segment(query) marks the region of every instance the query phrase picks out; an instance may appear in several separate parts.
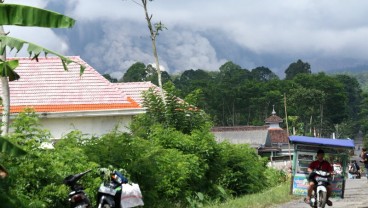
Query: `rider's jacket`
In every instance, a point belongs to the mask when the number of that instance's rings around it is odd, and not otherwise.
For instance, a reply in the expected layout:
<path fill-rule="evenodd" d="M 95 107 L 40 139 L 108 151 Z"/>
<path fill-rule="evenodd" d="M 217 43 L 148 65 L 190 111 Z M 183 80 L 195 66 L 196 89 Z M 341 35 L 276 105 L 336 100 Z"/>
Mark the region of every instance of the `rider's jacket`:
<path fill-rule="evenodd" d="M 332 166 L 331 165 L 328 161 L 324 160 L 321 161 L 317 160 L 310 163 L 309 168 L 312 170 L 320 170 L 328 172 L 332 172 L 333 170 Z"/>

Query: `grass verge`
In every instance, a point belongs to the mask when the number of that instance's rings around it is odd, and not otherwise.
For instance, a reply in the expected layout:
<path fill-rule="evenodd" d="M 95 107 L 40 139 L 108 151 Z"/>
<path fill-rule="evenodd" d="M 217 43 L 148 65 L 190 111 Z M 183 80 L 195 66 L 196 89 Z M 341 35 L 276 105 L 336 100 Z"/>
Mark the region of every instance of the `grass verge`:
<path fill-rule="evenodd" d="M 229 200 L 227 202 L 219 204 L 211 205 L 204 206 L 204 208 L 245 208 L 250 207 L 265 208 L 291 201 L 292 200 L 298 199 L 298 197 L 293 195 L 290 195 L 290 183 L 285 183 L 278 186 L 272 188 L 263 192 L 255 194 L 245 195 L 245 196 Z"/>

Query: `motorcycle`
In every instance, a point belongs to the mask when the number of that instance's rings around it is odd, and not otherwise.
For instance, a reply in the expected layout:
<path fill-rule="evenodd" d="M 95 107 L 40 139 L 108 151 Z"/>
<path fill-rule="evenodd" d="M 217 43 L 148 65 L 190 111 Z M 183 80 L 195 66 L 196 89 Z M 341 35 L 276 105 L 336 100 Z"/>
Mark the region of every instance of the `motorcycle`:
<path fill-rule="evenodd" d="M 316 208 L 324 208 L 327 202 L 327 187 L 329 183 L 329 181 L 330 173 L 320 170 L 316 170 L 312 172 L 315 174 L 315 179 L 316 183 L 311 197 L 310 203 L 311 207 Z"/>
<path fill-rule="evenodd" d="M 78 183 L 78 179 L 79 180 L 86 174 L 92 170 L 87 170 L 87 171 L 73 175 L 70 175 L 66 177 L 63 181 L 64 184 L 70 187 L 71 192 L 69 193 L 68 198 L 70 205 L 71 208 L 91 208 L 92 206 L 90 201 L 87 195 L 84 191 L 84 189 L 82 185 Z"/>
<path fill-rule="evenodd" d="M 114 172 L 109 173 L 109 178 L 102 183 L 101 184 L 98 190 L 97 196 L 98 208 L 120 208 L 121 193 L 122 189 L 122 184 L 124 183 L 128 183 L 128 181 L 121 173 L 117 171 L 112 171 Z M 103 172 L 101 173 L 104 175 L 107 173 Z"/>

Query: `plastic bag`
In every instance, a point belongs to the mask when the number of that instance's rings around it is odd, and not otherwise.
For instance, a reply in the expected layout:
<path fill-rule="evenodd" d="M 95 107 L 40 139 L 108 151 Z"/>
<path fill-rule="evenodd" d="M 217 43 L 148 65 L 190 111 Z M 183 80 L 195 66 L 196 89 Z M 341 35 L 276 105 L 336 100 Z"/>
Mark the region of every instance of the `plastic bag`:
<path fill-rule="evenodd" d="M 127 183 L 126 184 L 122 184 L 121 204 L 121 206 L 123 208 L 127 208 L 139 206 L 143 206 L 144 204 L 142 197 L 141 191 L 138 184 L 132 183 L 131 185 Z"/>

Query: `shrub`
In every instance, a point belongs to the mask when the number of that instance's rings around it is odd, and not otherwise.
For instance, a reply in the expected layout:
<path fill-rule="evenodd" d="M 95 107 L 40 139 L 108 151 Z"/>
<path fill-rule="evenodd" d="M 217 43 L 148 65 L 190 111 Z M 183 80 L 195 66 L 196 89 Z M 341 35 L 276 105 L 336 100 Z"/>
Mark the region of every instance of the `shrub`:
<path fill-rule="evenodd" d="M 265 171 L 266 183 L 267 187 L 273 187 L 281 184 L 287 181 L 288 179 L 287 175 L 284 171 L 275 169 L 273 168 L 267 168 Z"/>
<path fill-rule="evenodd" d="M 16 195 L 24 205 L 24 207 L 65 207 L 67 203 L 67 198 L 69 190 L 66 186 L 62 184 L 63 179 L 68 175 L 78 173 L 90 169 L 97 169 L 98 165 L 96 163 L 90 162 L 80 147 L 74 145 L 75 138 L 65 138 L 51 150 L 33 149 L 29 151 L 27 155 L 20 158 L 7 158 L 6 163 L 9 168 L 9 183 L 12 195 Z M 92 196 L 96 194 L 95 188 L 98 183 L 95 179 L 96 175 L 92 173 L 81 179 L 83 180 L 83 184 L 86 188 L 86 192 Z"/>
<path fill-rule="evenodd" d="M 220 152 L 221 164 L 220 168 L 217 172 L 221 173 L 218 180 L 218 183 L 225 188 L 230 191 L 235 195 L 239 195 L 260 192 L 266 185 L 264 173 L 266 169 L 265 161 L 257 154 L 255 150 L 247 145 L 234 145 L 227 142 L 220 143 Z"/>

